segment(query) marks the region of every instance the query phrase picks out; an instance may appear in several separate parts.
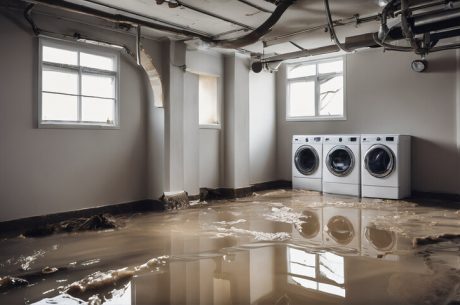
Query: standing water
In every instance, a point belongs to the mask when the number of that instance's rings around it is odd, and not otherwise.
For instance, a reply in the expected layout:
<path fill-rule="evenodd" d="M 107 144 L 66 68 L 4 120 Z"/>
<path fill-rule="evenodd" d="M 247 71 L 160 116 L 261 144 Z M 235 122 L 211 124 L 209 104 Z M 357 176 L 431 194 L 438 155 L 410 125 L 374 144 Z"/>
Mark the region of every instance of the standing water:
<path fill-rule="evenodd" d="M 204 203 L 194 208 L 172 212 L 142 214 L 120 217 L 122 228 L 95 232 L 62 233 L 39 238 L 25 238 L 21 236 L 0 241 L 0 304 L 280 304 L 460 304 L 460 211 L 421 207 L 409 202 L 376 200 L 334 196 L 323 196 L 315 192 L 279 190 L 257 194 L 238 200 Z"/>

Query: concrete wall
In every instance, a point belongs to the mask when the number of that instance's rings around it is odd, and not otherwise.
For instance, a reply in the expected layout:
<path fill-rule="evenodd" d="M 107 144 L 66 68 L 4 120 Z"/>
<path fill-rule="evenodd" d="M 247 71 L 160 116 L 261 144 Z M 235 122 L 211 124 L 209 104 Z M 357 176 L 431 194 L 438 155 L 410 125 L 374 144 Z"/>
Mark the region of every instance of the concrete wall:
<path fill-rule="evenodd" d="M 269 181 L 273 181 L 277 179 L 276 139 L 276 113 L 275 74 L 263 71 L 265 72 L 258 73 L 250 72 L 249 77 L 249 108 L 250 120 L 249 130 L 250 138 L 249 142 L 250 152 L 250 184 L 260 183 Z"/>
<path fill-rule="evenodd" d="M 291 179 L 291 139 L 294 134 L 362 133 L 393 133 L 408 134 L 413 136 L 412 188 L 418 191 L 452 193 L 460 193 L 458 184 L 459 178 L 458 170 L 460 157 L 457 149 L 456 86 L 456 55 L 454 51 L 429 54 L 429 70 L 425 73 L 414 73 L 410 68 L 410 62 L 417 57 L 412 54 L 393 52 L 382 53 L 382 50 L 370 50 L 348 55 L 346 59 L 347 73 L 346 85 L 347 103 L 347 121 L 286 122 L 286 100 L 285 67 L 277 74 L 277 114 L 278 172 L 281 179 Z"/>
<path fill-rule="evenodd" d="M 17 14 L 0 12 L 0 39 L 4 42 L 1 46 L 0 66 L 2 71 L 0 75 L 0 209 L 0 221 L 24 217 L 144 199 L 148 198 L 147 183 L 147 106 L 143 75 L 133 61 L 121 55 L 120 76 L 120 130 L 70 129 L 37 129 L 37 73 L 38 39 L 31 34 L 30 27 L 23 22 L 22 12 Z M 133 49 L 134 38 L 101 29 L 95 32 L 93 27 L 83 26 L 82 24 L 58 22 L 50 18 L 44 19 L 39 16 L 37 20 L 40 26 L 49 29 L 59 28 L 63 32 L 72 33 L 77 29 L 81 34 L 100 39 L 127 44 Z"/>

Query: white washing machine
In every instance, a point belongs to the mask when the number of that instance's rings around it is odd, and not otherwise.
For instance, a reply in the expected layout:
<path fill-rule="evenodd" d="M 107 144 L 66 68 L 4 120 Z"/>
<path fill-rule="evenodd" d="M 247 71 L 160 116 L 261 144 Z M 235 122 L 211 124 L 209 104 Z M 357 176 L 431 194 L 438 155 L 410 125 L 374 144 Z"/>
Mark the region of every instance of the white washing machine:
<path fill-rule="evenodd" d="M 324 136 L 323 147 L 323 192 L 328 193 L 340 194 L 356 196 L 360 196 L 360 167 L 360 135 L 332 135 L 330 136 Z"/>
<path fill-rule="evenodd" d="M 369 135 L 361 135 L 362 177 L 361 176 L 362 185 L 362 197 L 369 197 L 395 199 L 399 199 L 407 197 L 411 195 L 411 181 L 410 177 L 411 167 L 411 140 L 410 136 L 402 135 Z"/>
<path fill-rule="evenodd" d="M 323 240 L 323 210 L 322 206 L 317 208 L 307 208 L 302 211 L 302 216 L 298 219 L 302 221 L 302 224 L 298 226 L 295 226 L 295 230 L 293 230 L 292 234 L 293 240 L 297 239 L 301 241 L 306 241 L 315 244 L 322 244 Z"/>
<path fill-rule="evenodd" d="M 361 209 L 357 208 L 349 208 L 323 207 L 323 244 L 338 247 L 345 247 L 353 249 L 360 254 L 361 248 Z"/>
<path fill-rule="evenodd" d="M 322 136 L 293 135 L 292 156 L 292 185 L 294 189 L 299 189 L 321 191 L 322 189 L 322 156 L 323 140 Z"/>
<path fill-rule="evenodd" d="M 386 216 L 390 217 L 395 215 L 395 211 L 390 211 L 375 209 L 363 209 L 361 213 L 362 220 L 361 223 L 362 228 L 361 233 L 361 255 L 393 261 L 399 260 L 400 252 L 403 251 L 412 251 L 413 249 L 411 239 L 396 232 L 380 228 L 375 223 L 379 217 Z"/>

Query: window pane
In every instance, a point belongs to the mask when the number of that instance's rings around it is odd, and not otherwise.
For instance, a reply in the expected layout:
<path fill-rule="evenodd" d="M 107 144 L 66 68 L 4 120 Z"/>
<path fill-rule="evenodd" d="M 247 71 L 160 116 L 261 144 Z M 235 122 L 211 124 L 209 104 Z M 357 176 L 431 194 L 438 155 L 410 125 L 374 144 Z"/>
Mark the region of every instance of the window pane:
<path fill-rule="evenodd" d="M 339 61 L 320 63 L 318 64 L 318 68 L 319 74 L 330 73 L 339 73 L 343 72 L 343 61 L 341 60 L 337 60 Z"/>
<path fill-rule="evenodd" d="M 290 83 L 289 88 L 289 117 L 315 116 L 315 85 L 313 81 L 307 82 L 296 82 Z"/>
<path fill-rule="evenodd" d="M 111 99 L 102 99 L 94 98 L 82 97 L 82 121 L 91 122 L 101 122 L 109 124 L 114 124 L 114 115 L 115 101 Z"/>
<path fill-rule="evenodd" d="M 47 121 L 78 121 L 78 102 L 76 96 L 71 96 L 59 94 L 46 93 L 42 93 L 42 120 Z"/>
<path fill-rule="evenodd" d="M 56 63 L 74 65 L 78 65 L 78 53 L 75 51 L 45 46 L 43 46 L 42 53 L 42 59 L 43 61 Z"/>
<path fill-rule="evenodd" d="M 320 77 L 320 104 L 319 115 L 343 115 L 343 80 L 343 76 L 338 76 L 334 77 L 330 77 L 324 78 Z"/>
<path fill-rule="evenodd" d="M 114 98 L 115 96 L 115 77 L 113 76 L 100 75 L 90 74 L 82 74 L 82 95 L 93 96 L 97 97 Z"/>
<path fill-rule="evenodd" d="M 316 74 L 316 65 L 314 64 L 307 65 L 303 64 L 301 65 L 293 66 L 288 68 L 288 78 L 292 78 L 303 77 L 312 76 Z"/>
<path fill-rule="evenodd" d="M 218 118 L 217 97 L 217 79 L 216 77 L 200 75 L 199 78 L 199 122 L 201 125 L 212 124 L 218 124 L 219 122 Z"/>
<path fill-rule="evenodd" d="M 78 94 L 78 72 L 66 69 L 53 68 L 49 68 L 44 66 L 42 69 L 42 91 L 47 91 L 64 93 L 71 94 Z"/>
<path fill-rule="evenodd" d="M 110 57 L 97 55 L 81 52 L 80 55 L 80 65 L 84 67 L 88 67 L 93 68 L 105 70 L 115 71 L 115 61 L 113 57 Z"/>

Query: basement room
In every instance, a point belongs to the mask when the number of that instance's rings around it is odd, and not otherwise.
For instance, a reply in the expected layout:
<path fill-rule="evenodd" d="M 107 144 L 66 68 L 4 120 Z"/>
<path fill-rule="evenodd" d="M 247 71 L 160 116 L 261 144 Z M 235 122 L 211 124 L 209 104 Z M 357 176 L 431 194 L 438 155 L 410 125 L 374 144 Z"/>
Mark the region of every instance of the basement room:
<path fill-rule="evenodd" d="M 241 305 L 327 305 L 460 305 L 460 0 L 1 0 L 0 11 L 0 304 L 131 305 Z"/>

